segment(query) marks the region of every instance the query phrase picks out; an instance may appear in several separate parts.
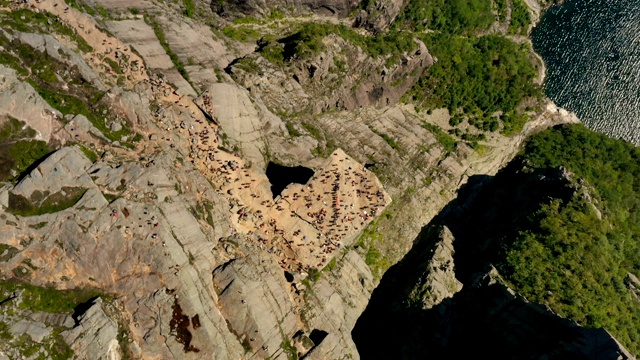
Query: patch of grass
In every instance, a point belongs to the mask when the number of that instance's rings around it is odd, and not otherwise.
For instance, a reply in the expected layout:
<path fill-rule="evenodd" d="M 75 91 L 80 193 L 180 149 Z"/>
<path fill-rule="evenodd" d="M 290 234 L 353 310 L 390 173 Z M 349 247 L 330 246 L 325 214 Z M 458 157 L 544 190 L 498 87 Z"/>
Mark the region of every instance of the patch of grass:
<path fill-rule="evenodd" d="M 164 33 L 158 22 L 152 17 L 146 15 L 145 20 L 153 29 L 155 34 L 161 45 L 171 60 L 177 70 L 185 80 L 190 81 L 189 76 L 184 66 L 184 63 L 180 59 L 177 54 L 172 51 L 169 45 L 166 40 Z"/>
<path fill-rule="evenodd" d="M 65 360 L 74 358 L 74 352 L 66 342 L 60 333 L 62 332 L 63 328 L 55 328 L 52 334 L 46 342 L 46 348 L 47 348 L 52 360 Z M 124 347 L 122 350 L 125 351 Z"/>
<path fill-rule="evenodd" d="M 4 52 L 0 52 L 0 63 L 13 69 L 20 75 L 25 76 L 29 76 L 29 71 L 22 66 L 20 61 L 18 58 L 7 52 L 3 51 Z"/>
<path fill-rule="evenodd" d="M 296 128 L 292 122 L 288 121 L 286 123 L 286 127 L 288 132 L 291 137 L 298 137 L 302 135 Z"/>
<path fill-rule="evenodd" d="M 266 23 L 262 20 L 261 20 L 249 15 L 250 16 L 247 16 L 235 19 L 233 21 L 234 24 L 262 24 Z"/>
<path fill-rule="evenodd" d="M 26 138 L 32 138 L 36 136 L 36 131 L 30 127 L 26 125 L 26 123 L 22 121 L 9 116 L 7 121 L 0 127 L 0 143 L 5 143 L 9 142 L 16 141 Z"/>
<path fill-rule="evenodd" d="M 20 300 L 19 308 L 23 310 L 28 310 L 33 312 L 62 313 L 71 314 L 77 305 L 84 303 L 97 296 L 103 296 L 98 290 L 90 289 L 58 290 L 53 288 L 41 287 L 14 281 L 0 280 L 0 292 L 5 298 L 22 289 L 22 293 Z"/>
<path fill-rule="evenodd" d="M 375 244 L 371 243 L 366 254 L 365 259 L 365 263 L 370 267 L 378 264 L 378 262 L 382 259 L 383 255 L 382 254 L 379 250 L 375 248 Z"/>
<path fill-rule="evenodd" d="M 65 114 L 82 114 L 99 130 L 111 141 L 120 141 L 122 136 L 129 135 L 131 132 L 128 128 L 123 126 L 123 129 L 117 132 L 112 132 L 101 115 L 96 115 L 102 113 L 105 109 L 108 113 L 110 110 L 107 105 L 103 105 L 95 106 L 93 110 L 88 106 L 86 102 L 79 98 L 71 95 L 63 94 L 57 91 L 39 88 L 38 91 L 39 95 L 53 107 Z"/>
<path fill-rule="evenodd" d="M 122 72 L 122 70 L 118 62 L 108 57 L 105 57 L 104 60 L 111 68 L 116 74 L 121 74 Z"/>
<path fill-rule="evenodd" d="M 322 131 L 317 128 L 309 123 L 305 122 L 301 122 L 301 124 L 306 131 L 314 138 L 318 140 L 322 140 L 324 137 Z"/>
<path fill-rule="evenodd" d="M 332 271 L 337 267 L 337 261 L 335 256 L 324 268 L 323 271 L 331 272 Z"/>
<path fill-rule="evenodd" d="M 383 241 L 383 236 L 378 230 L 379 223 L 381 218 L 387 218 L 386 215 L 391 213 L 385 212 L 382 217 L 371 222 L 364 230 L 358 241 L 355 245 L 356 247 L 365 248 L 366 246 L 367 251 L 365 255 L 365 262 L 369 267 L 376 278 L 380 278 L 385 271 L 391 266 L 389 259 L 376 247 L 376 243 Z"/>
<path fill-rule="evenodd" d="M 119 198 L 119 195 L 115 194 L 103 193 L 103 195 L 108 202 L 111 203 L 118 198 Z"/>
<path fill-rule="evenodd" d="M 6 210 L 12 214 L 26 217 L 58 212 L 74 206 L 82 197 L 87 190 L 83 188 L 62 187 L 64 194 L 61 192 L 49 195 L 42 201 L 38 204 L 34 204 L 31 200 L 17 194 L 9 193 L 9 206 Z"/>
<path fill-rule="evenodd" d="M 315 282 L 320 279 L 321 275 L 321 273 L 318 269 L 314 268 L 310 268 L 307 272 L 308 273 L 308 277 L 304 280 L 307 280 L 311 282 Z"/>
<path fill-rule="evenodd" d="M 77 46 L 80 51 L 87 53 L 93 51 L 92 47 L 70 27 L 60 22 L 58 18 L 50 13 L 46 12 L 35 12 L 28 9 L 20 9 L 11 12 L 3 13 L 0 19 L 0 25 L 4 28 L 10 28 L 22 32 L 35 32 L 45 34 L 53 33 L 68 36 Z"/>
<path fill-rule="evenodd" d="M 290 360 L 298 360 L 298 353 L 296 347 L 292 345 L 289 339 L 287 338 L 283 338 L 283 341 L 280 346 L 287 355 L 287 359 Z"/>
<path fill-rule="evenodd" d="M 183 11 L 183 15 L 190 18 L 193 18 L 196 12 L 196 8 L 194 0 L 182 0 L 183 6 L 184 4 L 185 10 Z"/>
<path fill-rule="evenodd" d="M 241 42 L 247 42 L 252 41 L 260 37 L 260 33 L 252 28 L 246 27 L 231 26 L 227 26 L 222 29 L 222 33 L 226 36 L 234 40 Z"/>
<path fill-rule="evenodd" d="M 13 338 L 13 336 L 11 332 L 10 331 L 9 327 L 5 322 L 1 321 L 0 322 L 0 339 L 5 340 L 12 340 Z"/>
<path fill-rule="evenodd" d="M 435 135 L 438 142 L 444 149 L 448 153 L 455 151 L 456 145 L 456 141 L 449 135 L 442 130 L 439 126 L 424 122 L 423 127 L 431 132 Z"/>
<path fill-rule="evenodd" d="M 521 132 L 525 124 L 529 118 L 526 114 L 520 113 L 513 111 L 506 113 L 502 114 L 501 119 L 503 127 L 502 126 L 501 132 L 503 135 L 508 136 L 519 133 Z"/>
<path fill-rule="evenodd" d="M 401 149 L 394 139 L 388 135 L 384 133 L 381 133 L 372 128 L 370 128 L 372 132 L 379 136 L 393 149 L 397 151 L 401 151 Z"/>
<path fill-rule="evenodd" d="M 119 141 L 123 136 L 128 135 L 130 131 L 127 125 L 120 131 L 113 133 L 106 125 L 105 117 L 114 118 L 114 111 L 103 101 L 104 93 L 85 81 L 77 69 L 55 59 L 44 52 L 37 51 L 31 47 L 16 40 L 10 42 L 0 35 L 0 45 L 9 51 L 13 51 L 16 56 L 8 57 L 3 57 L 5 62 L 21 74 L 26 77 L 25 81 L 29 83 L 47 103 L 64 114 L 82 114 L 111 141 Z M 74 86 L 62 87 L 66 83 Z M 59 81 L 59 77 L 65 81 Z"/>
<path fill-rule="evenodd" d="M 65 0 L 68 5 L 82 12 L 86 12 L 88 14 L 93 16 L 96 15 L 96 11 L 81 0 Z"/>
<path fill-rule="evenodd" d="M 0 262 L 5 262 L 9 260 L 19 252 L 20 251 L 16 248 L 7 244 L 0 244 Z"/>
<path fill-rule="evenodd" d="M 77 144 L 77 145 L 87 158 L 93 163 L 95 163 L 99 158 L 97 154 L 96 153 L 85 146 L 81 144 Z"/>
<path fill-rule="evenodd" d="M 0 144 L 0 180 L 10 180 L 14 179 L 14 174 L 20 174 L 27 170 L 28 167 L 36 161 L 47 155 L 50 151 L 47 145 L 44 141 L 34 140 L 21 140 L 19 141 Z"/>

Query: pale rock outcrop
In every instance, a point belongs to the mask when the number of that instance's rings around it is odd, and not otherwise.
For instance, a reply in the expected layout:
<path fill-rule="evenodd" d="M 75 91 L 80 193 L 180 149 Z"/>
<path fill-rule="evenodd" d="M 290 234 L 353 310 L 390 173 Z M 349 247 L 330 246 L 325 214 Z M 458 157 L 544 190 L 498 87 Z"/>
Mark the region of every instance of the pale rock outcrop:
<path fill-rule="evenodd" d="M 360 0 L 307 0 L 291 2 L 292 1 L 272 0 L 245 0 L 219 1 L 213 0 L 211 3 L 211 9 L 222 17 L 235 18 L 243 17 L 249 15 L 267 15 L 273 10 L 279 10 L 284 9 L 298 13 L 314 13 L 321 16 L 328 16 L 345 17 L 358 6 Z"/>
<path fill-rule="evenodd" d="M 0 64 L 0 116 L 4 115 L 8 115 L 26 123 L 26 125 L 37 131 L 36 139 L 40 140 L 49 141 L 56 119 L 62 117 L 61 113 L 50 106 L 35 90 L 32 86 L 25 82 L 19 81 L 15 71 Z"/>
<path fill-rule="evenodd" d="M 24 44 L 31 46 L 34 51 L 45 52 L 47 55 L 60 62 L 68 64 L 77 69 L 84 80 L 90 83 L 100 90 L 105 92 L 106 88 L 99 79 L 98 75 L 90 68 L 82 57 L 77 53 L 61 43 L 49 34 L 41 34 L 17 32 L 13 35 L 6 33 L 5 34 L 10 40 L 14 38 Z"/>
<path fill-rule="evenodd" d="M 430 66 L 434 61 L 424 43 L 416 39 L 414 50 L 400 55 L 398 62 L 388 66 L 383 56 L 372 58 L 360 48 L 337 36 L 329 35 L 323 41 L 325 49 L 313 58 L 297 61 L 284 68 L 274 65 L 256 53 L 247 56 L 237 63 L 231 63 L 226 71 L 246 88 L 250 89 L 253 96 L 263 102 L 268 108 L 287 113 L 309 112 L 318 114 L 332 110 L 354 110 L 373 106 L 379 108 L 396 104 L 399 100 L 421 75 L 424 69 Z M 259 67 L 260 71 L 245 71 L 246 63 L 252 63 L 251 67 Z"/>
<path fill-rule="evenodd" d="M 372 31 L 379 31 L 383 30 L 390 25 L 399 13 L 402 8 L 403 2 L 402 0 L 376 0 L 371 2 L 366 9 L 361 10 L 356 19 L 356 25 L 366 28 Z"/>
<path fill-rule="evenodd" d="M 438 236 L 438 240 L 430 251 L 432 255 L 429 266 L 427 266 L 424 273 L 416 285 L 410 296 L 412 298 L 419 298 L 422 302 L 422 309 L 429 309 L 441 303 L 444 299 L 449 298 L 462 289 L 462 284 L 455 277 L 453 257 L 454 252 L 453 245 L 454 238 L 449 228 L 443 227 Z"/>
<path fill-rule="evenodd" d="M 215 269 L 213 273 L 213 284 L 218 294 L 218 301 L 219 307 L 227 322 L 230 330 L 235 334 L 245 347 L 261 357 L 281 358 L 282 354 L 280 347 L 281 343 L 292 336 L 301 326 L 297 322 L 288 293 L 285 278 L 275 265 L 267 261 L 265 267 L 264 262 L 250 256 L 243 258 L 231 260 Z"/>
<path fill-rule="evenodd" d="M 18 337 L 23 334 L 28 334 L 31 339 L 37 343 L 41 343 L 44 339 L 50 335 L 53 329 L 50 327 L 42 323 L 30 321 L 26 319 L 22 319 L 17 322 L 11 325 L 10 330 L 13 336 Z"/>
<path fill-rule="evenodd" d="M 216 83 L 210 87 L 208 93 L 211 97 L 215 113 L 213 115 L 220 124 L 222 129 L 240 148 L 247 160 L 261 168 L 265 167 L 264 159 L 268 147 L 264 137 L 272 133 L 278 134 L 284 132 L 284 124 L 280 119 L 266 110 L 255 105 L 250 98 L 247 91 L 235 85 L 223 83 Z"/>
<path fill-rule="evenodd" d="M 374 277 L 362 258 L 353 249 L 345 254 L 336 258 L 336 269 L 323 275 L 309 290 L 302 316 L 311 331 L 315 330 L 325 332 L 327 336 L 318 343 L 314 343 L 314 346 L 305 358 L 312 359 L 323 359 L 350 356 L 357 359 L 358 353 L 350 334 L 358 318 L 367 306 L 370 295 L 375 287 Z"/>
<path fill-rule="evenodd" d="M 77 359 L 94 360 L 92 359 L 119 360 L 122 358 L 120 346 L 117 339 L 118 333 L 118 324 L 105 313 L 102 307 L 104 302 L 101 298 L 97 298 L 89 309 L 83 314 L 78 317 L 76 327 L 62 333 L 66 342 L 69 343 Z"/>
<path fill-rule="evenodd" d="M 64 187 L 82 188 L 86 189 L 96 187 L 86 171 L 92 164 L 77 147 L 66 147 L 57 151 L 48 157 L 33 170 L 13 188 L 12 193 L 29 199 L 35 191 L 45 194 L 54 194 L 62 192 Z"/>
<path fill-rule="evenodd" d="M 146 67 L 150 69 L 160 69 L 165 70 L 173 67 L 174 65 L 157 38 L 153 28 L 143 20 L 131 19 L 116 21 L 108 21 L 106 24 L 109 30 L 118 38 L 134 47 L 137 52 L 141 55 L 145 62 Z"/>
<path fill-rule="evenodd" d="M 69 121 L 63 128 L 73 137 L 75 141 L 77 137 L 81 137 L 84 139 L 89 139 L 94 136 L 103 140 L 107 141 L 102 132 L 98 129 L 82 114 L 78 114 Z"/>

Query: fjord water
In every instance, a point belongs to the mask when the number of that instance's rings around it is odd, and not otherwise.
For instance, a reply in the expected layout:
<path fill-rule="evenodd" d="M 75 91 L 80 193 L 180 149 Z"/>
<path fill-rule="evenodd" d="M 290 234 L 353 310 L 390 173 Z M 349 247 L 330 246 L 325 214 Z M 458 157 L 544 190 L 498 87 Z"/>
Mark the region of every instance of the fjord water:
<path fill-rule="evenodd" d="M 533 31 L 532 38 L 535 50 L 542 56 L 547 67 L 547 77 L 545 83 L 545 92 L 557 105 L 574 112 L 590 128 L 613 137 L 619 137 L 640 145 L 640 0 L 568 0 L 563 5 L 551 7 L 544 15 L 541 21 Z"/>

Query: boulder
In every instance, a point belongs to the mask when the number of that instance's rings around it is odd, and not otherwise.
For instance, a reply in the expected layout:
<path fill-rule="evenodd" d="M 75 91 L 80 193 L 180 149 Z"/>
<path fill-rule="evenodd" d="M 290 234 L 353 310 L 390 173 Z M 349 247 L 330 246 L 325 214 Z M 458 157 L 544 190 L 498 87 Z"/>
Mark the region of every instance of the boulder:
<path fill-rule="evenodd" d="M 86 359 L 100 359 L 119 360 L 122 358 L 120 346 L 118 342 L 118 327 L 117 322 L 108 316 L 103 309 L 103 302 L 101 298 L 97 298 L 91 306 L 85 313 L 78 316 L 77 321 L 77 326 L 70 330 L 66 331 L 61 334 L 65 340 L 70 346 L 75 353 Z"/>
<path fill-rule="evenodd" d="M 49 156 L 34 169 L 11 190 L 13 194 L 22 196 L 29 200 L 37 190 L 42 194 L 55 194 L 62 191 L 63 187 L 82 188 L 86 189 L 95 187 L 95 185 L 86 171 L 92 164 L 81 151 L 76 147 L 64 147 Z"/>

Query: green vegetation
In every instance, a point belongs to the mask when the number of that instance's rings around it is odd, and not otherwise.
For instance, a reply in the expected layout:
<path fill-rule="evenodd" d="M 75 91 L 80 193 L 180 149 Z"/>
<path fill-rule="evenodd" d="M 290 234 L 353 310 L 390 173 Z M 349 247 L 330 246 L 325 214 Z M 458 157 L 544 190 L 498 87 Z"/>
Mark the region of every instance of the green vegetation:
<path fill-rule="evenodd" d="M 84 99 L 72 95 L 68 95 L 52 89 L 40 88 L 40 86 L 36 85 L 39 95 L 53 107 L 65 114 L 79 114 L 83 115 L 99 130 L 109 139 L 113 141 L 119 141 L 123 136 L 132 134 L 127 127 L 123 126 L 123 129 L 117 132 L 112 132 L 105 121 L 103 117 L 97 114 L 104 113 L 109 115 L 110 111 L 107 105 L 99 104 L 97 99 L 92 104 L 91 99 Z M 102 96 L 102 93 L 96 92 L 95 96 Z M 122 144 L 131 147 L 133 146 L 129 144 Z M 33 85 L 35 83 L 29 82 Z"/>
<path fill-rule="evenodd" d="M 4 322 L 0 321 L 0 339 L 4 340 L 6 340 L 4 341 L 13 339 L 13 337 L 11 333 L 8 325 Z"/>
<path fill-rule="evenodd" d="M 223 34 L 228 37 L 237 41 L 242 42 L 254 41 L 260 37 L 260 33 L 253 29 L 249 27 L 227 26 L 222 29 Z"/>
<path fill-rule="evenodd" d="M 379 132 L 372 128 L 370 128 L 371 131 L 382 138 L 391 148 L 397 151 L 401 151 L 400 147 L 399 146 L 395 141 L 395 139 L 384 133 Z"/>
<path fill-rule="evenodd" d="M 0 244 L 0 262 L 5 262 L 11 259 L 14 255 L 18 253 L 19 251 L 18 249 L 12 246 L 5 244 Z"/>
<path fill-rule="evenodd" d="M 310 268 L 307 270 L 308 276 L 305 280 L 307 280 L 311 282 L 315 282 L 320 279 L 321 275 L 321 273 L 318 269 L 314 268 Z"/>
<path fill-rule="evenodd" d="M 120 74 L 122 73 L 122 69 L 120 67 L 118 62 L 108 57 L 105 57 L 104 60 L 111 68 L 116 74 Z"/>
<path fill-rule="evenodd" d="M 323 135 L 322 131 L 317 128 L 309 123 L 305 122 L 300 123 L 306 131 L 314 138 L 320 141 L 323 137 Z"/>
<path fill-rule="evenodd" d="M 589 196 L 578 194 L 567 200 L 557 199 L 545 204 L 522 226 L 514 244 L 509 248 L 498 267 L 507 280 L 523 295 L 531 301 L 546 304 L 561 316 L 570 318 L 587 327 L 604 327 L 632 352 L 638 354 L 640 350 L 640 305 L 626 285 L 627 272 L 640 275 L 640 167 L 640 149 L 630 144 L 591 131 L 580 125 L 559 127 L 536 135 L 529 139 L 520 158 L 529 169 L 542 169 L 564 167 L 573 173 L 572 178 L 580 184 L 578 192 L 588 192 Z M 594 206 L 602 212 L 601 220 Z"/>
<path fill-rule="evenodd" d="M 177 70 L 185 80 L 189 81 L 190 80 L 187 72 L 184 66 L 184 64 L 180 59 L 177 54 L 172 51 L 169 45 L 166 40 L 164 33 L 158 22 L 153 17 L 149 16 L 145 16 L 145 22 L 150 25 L 153 29 L 156 36 L 165 51 L 170 58 L 172 62 Z"/>
<path fill-rule="evenodd" d="M 316 55 L 324 49 L 323 38 L 331 34 L 335 34 L 359 47 L 369 55 L 373 57 L 386 56 L 388 64 L 392 64 L 398 61 L 402 53 L 413 50 L 416 45 L 413 40 L 413 35 L 409 32 L 394 30 L 374 36 L 365 36 L 358 33 L 351 28 L 342 25 L 311 23 L 304 23 L 295 32 L 275 41 L 271 39 L 263 38 L 258 42 L 259 50 L 269 61 L 279 64 L 294 58 L 308 58 Z"/>
<path fill-rule="evenodd" d="M 13 160 L 14 163 L 11 169 L 15 169 L 19 173 L 21 173 L 37 160 L 47 155 L 50 151 L 47 145 L 44 141 L 36 140 L 21 140 L 23 141 L 14 142 L 9 148 L 9 159 Z M 0 155 L 2 152 L 0 149 Z"/>
<path fill-rule="evenodd" d="M 21 9 L 9 12 L 4 12 L 0 18 L 0 26 L 6 29 L 13 29 L 22 32 L 34 32 L 44 34 L 59 34 L 69 37 L 77 46 L 80 51 L 87 53 L 93 51 L 92 47 L 70 27 L 61 23 L 57 17 L 47 12 L 36 12 L 26 9 Z"/>
<path fill-rule="evenodd" d="M 99 158 L 97 154 L 83 145 L 81 144 L 77 144 L 77 145 L 87 158 L 93 163 L 95 163 L 98 159 Z"/>
<path fill-rule="evenodd" d="M 12 214 L 26 217 L 58 212 L 74 206 L 82 197 L 87 190 L 80 188 L 63 187 L 61 192 L 53 194 L 42 194 L 42 200 L 36 199 L 27 199 L 20 195 L 9 193 L 9 206 L 6 210 Z"/>
<path fill-rule="evenodd" d="M 331 272 L 332 271 L 337 268 L 337 261 L 335 256 L 323 269 L 323 271 Z"/>
<path fill-rule="evenodd" d="M 385 256 L 380 250 L 376 248 L 376 243 L 383 241 L 383 235 L 378 230 L 379 222 L 383 219 L 392 219 L 392 214 L 388 212 L 384 212 L 382 216 L 371 222 L 365 229 L 355 245 L 356 248 L 366 248 L 365 262 L 369 267 L 376 278 L 380 278 L 391 265 L 390 259 Z"/>
<path fill-rule="evenodd" d="M 405 96 L 410 98 L 421 106 L 429 108 L 447 107 L 453 115 L 460 109 L 470 117 L 478 118 L 481 124 L 489 120 L 493 113 L 497 111 L 510 112 L 516 110 L 523 100 L 530 97 L 540 96 L 541 90 L 532 82 L 536 74 L 530 59 L 530 50 L 527 45 L 519 45 L 499 35 L 492 35 L 468 38 L 443 34 L 433 34 L 425 37 L 426 43 L 432 53 L 438 60 L 419 80 Z"/>
<path fill-rule="evenodd" d="M 515 35 L 527 35 L 528 29 L 532 22 L 528 7 L 523 0 L 511 0 L 512 4 L 511 21 L 508 32 Z"/>
<path fill-rule="evenodd" d="M 495 18 L 492 12 L 492 0 L 412 0 L 407 4 L 394 23 L 394 27 L 401 28 L 409 27 L 416 31 L 424 31 L 425 29 L 436 30 L 444 33 L 463 34 L 467 34 L 486 29 L 494 22 Z"/>
<path fill-rule="evenodd" d="M 507 0 L 494 0 L 494 2 L 495 10 L 498 16 L 498 21 L 503 23 L 506 19 L 507 15 L 507 9 L 508 7 Z"/>
<path fill-rule="evenodd" d="M 502 134 L 508 136 L 512 134 L 519 133 L 528 119 L 527 115 L 513 111 L 506 113 L 502 114 L 501 119 L 503 126 L 502 130 Z"/>
<path fill-rule="evenodd" d="M 4 143 L 21 140 L 25 138 L 32 138 L 36 136 L 36 131 L 31 128 L 27 126 L 25 122 L 19 120 L 9 116 L 7 121 L 0 127 L 0 143 Z"/>
<path fill-rule="evenodd" d="M 298 353 L 296 347 L 292 345 L 288 338 L 284 338 L 283 341 L 280 346 L 287 355 L 287 359 L 290 360 L 298 360 Z"/>
<path fill-rule="evenodd" d="M 0 143 L 0 181 L 12 180 L 17 176 L 26 171 L 29 166 L 39 159 L 48 154 L 50 150 L 44 141 L 34 140 L 20 140 L 12 142 L 4 142 Z"/>
<path fill-rule="evenodd" d="M 436 137 L 437 142 L 442 146 L 447 153 L 451 153 L 451 152 L 455 151 L 456 146 L 456 142 L 454 138 L 453 138 L 442 130 L 439 126 L 424 122 L 423 127 L 433 133 Z"/>
<path fill-rule="evenodd" d="M 286 127 L 288 132 L 291 137 L 298 137 L 302 135 L 296 128 L 292 122 L 291 121 L 287 121 L 286 123 Z"/>
<path fill-rule="evenodd" d="M 81 0 L 65 0 L 66 3 L 70 6 L 82 12 L 84 12 L 93 16 L 95 16 L 97 11 L 85 3 Z"/>
<path fill-rule="evenodd" d="M 82 114 L 111 141 L 120 141 L 122 137 L 131 133 L 126 123 L 119 132 L 111 132 L 107 124 L 109 120 L 114 118 L 110 107 L 102 101 L 104 93 L 85 81 L 77 69 L 55 59 L 44 52 L 37 51 L 31 47 L 16 40 L 10 41 L 0 34 L 0 46 L 4 47 L 6 51 L 0 57 L 0 62 L 16 70 L 39 94 L 50 105 L 64 114 Z M 36 143 L 22 144 L 22 148 L 29 151 L 37 145 L 42 149 L 42 144 Z M 132 147 L 130 144 L 123 145 Z M 13 52 L 9 55 L 5 53 Z"/>
<path fill-rule="evenodd" d="M 28 284 L 24 284 L 13 281 L 6 281 L 2 280 L 0 283 L 0 293 L 3 299 L 7 298 L 18 291 L 22 290 L 21 300 L 18 306 L 20 309 L 35 312 L 61 313 L 72 314 L 76 306 L 86 302 L 93 298 L 102 295 L 95 290 L 89 289 L 58 290 L 56 289 L 36 286 Z"/>
<path fill-rule="evenodd" d="M 185 8 L 183 15 L 187 17 L 192 18 L 194 17 L 196 12 L 196 8 L 194 0 L 182 0 L 182 2 Z"/>

